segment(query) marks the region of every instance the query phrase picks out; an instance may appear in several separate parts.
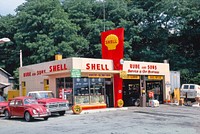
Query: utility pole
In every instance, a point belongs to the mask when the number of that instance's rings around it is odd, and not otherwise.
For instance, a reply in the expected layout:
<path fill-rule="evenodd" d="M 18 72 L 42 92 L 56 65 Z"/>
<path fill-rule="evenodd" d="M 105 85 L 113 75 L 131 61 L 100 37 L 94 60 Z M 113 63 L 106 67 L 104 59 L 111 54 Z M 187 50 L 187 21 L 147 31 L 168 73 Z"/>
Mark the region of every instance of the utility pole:
<path fill-rule="evenodd" d="M 22 61 L 22 50 L 20 50 L 20 67 L 22 67 L 23 66 Z"/>
<path fill-rule="evenodd" d="M 105 33 L 105 5 L 104 0 L 102 1 L 103 3 L 103 19 L 104 31 Z"/>

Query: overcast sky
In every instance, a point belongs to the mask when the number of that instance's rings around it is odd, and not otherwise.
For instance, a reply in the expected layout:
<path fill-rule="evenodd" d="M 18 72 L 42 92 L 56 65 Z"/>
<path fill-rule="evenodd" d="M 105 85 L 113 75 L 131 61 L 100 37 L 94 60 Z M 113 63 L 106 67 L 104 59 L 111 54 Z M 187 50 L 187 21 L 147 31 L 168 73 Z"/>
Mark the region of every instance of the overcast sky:
<path fill-rule="evenodd" d="M 0 15 L 4 16 L 8 14 L 10 14 L 14 15 L 15 13 L 15 11 L 14 10 L 20 5 L 24 2 L 26 1 L 24 0 L 0 0 Z"/>

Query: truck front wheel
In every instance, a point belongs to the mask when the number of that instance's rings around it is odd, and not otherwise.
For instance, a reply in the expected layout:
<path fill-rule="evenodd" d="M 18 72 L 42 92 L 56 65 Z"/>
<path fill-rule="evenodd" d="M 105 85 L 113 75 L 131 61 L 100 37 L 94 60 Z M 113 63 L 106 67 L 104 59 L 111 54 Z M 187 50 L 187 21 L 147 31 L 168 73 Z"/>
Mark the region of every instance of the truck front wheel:
<path fill-rule="evenodd" d="M 62 111 L 58 112 L 60 116 L 64 116 L 65 112 L 66 111 Z"/>

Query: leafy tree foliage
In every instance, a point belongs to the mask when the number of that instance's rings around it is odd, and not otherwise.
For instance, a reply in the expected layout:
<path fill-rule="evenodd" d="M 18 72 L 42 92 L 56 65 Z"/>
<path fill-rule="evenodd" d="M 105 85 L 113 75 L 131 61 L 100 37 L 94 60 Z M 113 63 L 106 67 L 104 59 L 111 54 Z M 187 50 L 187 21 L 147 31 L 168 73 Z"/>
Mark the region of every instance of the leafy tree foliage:
<path fill-rule="evenodd" d="M 17 27 L 20 27 L 15 35 L 15 40 L 17 40 L 19 45 L 21 43 L 23 50 L 24 56 L 29 58 L 23 62 L 30 64 L 30 59 L 32 63 L 37 63 L 53 59 L 52 58 L 57 52 L 62 53 L 64 57 L 77 56 L 76 53 L 81 47 L 81 52 L 87 51 L 86 47 L 88 43 L 83 37 L 77 35 L 79 27 L 73 24 L 68 18 L 68 14 L 64 12 L 60 3 L 58 0 L 39 0 L 35 1 L 29 0 L 26 3 L 18 8 L 18 13 L 16 17 Z"/>
<path fill-rule="evenodd" d="M 24 4 L 20 5 L 16 10 L 17 14 L 15 15 L 0 16 L 0 37 L 7 37 L 11 39 L 10 43 L 0 44 L 1 57 L 0 55 L 0 67 L 5 68 L 8 72 L 17 74 L 17 69 L 19 66 L 19 51 L 23 50 L 23 64 L 26 65 L 38 63 L 53 60 L 55 54 L 59 52 L 65 57 L 79 56 L 80 57 L 92 57 L 101 58 L 101 49 L 100 34 L 101 32 L 119 27 L 125 27 L 125 43 L 124 56 L 125 60 L 149 61 L 162 62 L 165 60 L 169 61 L 171 70 L 177 71 L 181 72 L 181 83 L 187 83 L 191 82 L 198 83 L 200 70 L 198 66 L 200 62 L 200 51 L 199 47 L 200 37 L 200 4 L 198 0 L 127 0 L 36 0 L 27 0 Z"/>
<path fill-rule="evenodd" d="M 15 17 L 10 15 L 6 16 L 0 16 L 0 38 L 6 37 L 10 39 L 12 41 L 7 43 L 1 44 L 0 45 L 0 67 L 5 68 L 7 69 L 5 70 L 11 73 L 12 73 L 13 69 L 17 68 L 16 62 L 15 61 L 20 59 L 17 59 L 17 58 L 19 54 L 16 50 L 16 47 L 14 39 L 14 35 L 16 31 L 16 27 L 14 25 L 15 21 Z"/>

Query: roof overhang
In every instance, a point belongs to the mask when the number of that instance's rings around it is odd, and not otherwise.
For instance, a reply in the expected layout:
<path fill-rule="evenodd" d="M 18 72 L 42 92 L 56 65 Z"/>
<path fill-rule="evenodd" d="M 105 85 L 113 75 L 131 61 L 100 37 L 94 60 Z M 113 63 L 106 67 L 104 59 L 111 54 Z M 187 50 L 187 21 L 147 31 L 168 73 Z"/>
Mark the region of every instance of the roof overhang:
<path fill-rule="evenodd" d="M 0 88 L 5 88 L 11 85 L 8 83 L 0 82 Z"/>
<path fill-rule="evenodd" d="M 93 73 L 100 74 L 98 73 L 109 74 L 117 74 L 121 72 L 118 70 L 81 70 L 81 73 Z"/>
<path fill-rule="evenodd" d="M 62 74 L 66 74 L 70 73 L 70 70 L 63 70 L 63 71 L 49 72 L 42 74 L 44 76 L 52 76 Z"/>
<path fill-rule="evenodd" d="M 81 70 L 81 73 L 85 73 L 100 74 L 118 74 L 121 72 L 118 70 Z M 52 76 L 62 74 L 68 74 L 72 71 L 70 70 L 61 70 L 63 71 L 52 72 L 44 73 L 43 76 Z"/>

